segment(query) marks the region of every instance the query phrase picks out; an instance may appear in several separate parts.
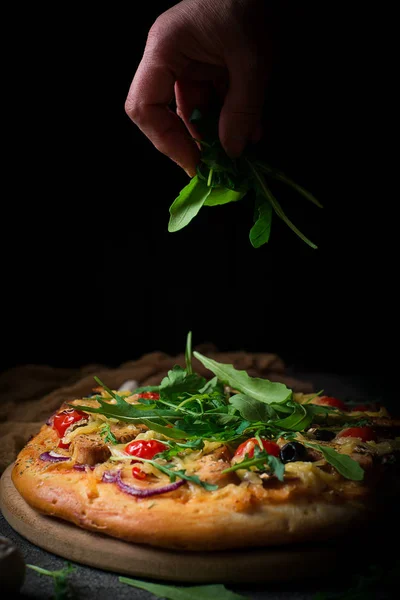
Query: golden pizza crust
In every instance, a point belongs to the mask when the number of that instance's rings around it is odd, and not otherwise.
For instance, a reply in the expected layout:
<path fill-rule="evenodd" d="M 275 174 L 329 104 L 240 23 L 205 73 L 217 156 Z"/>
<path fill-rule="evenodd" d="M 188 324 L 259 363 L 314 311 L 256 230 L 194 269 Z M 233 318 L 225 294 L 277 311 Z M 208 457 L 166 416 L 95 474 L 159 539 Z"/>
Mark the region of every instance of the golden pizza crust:
<path fill-rule="evenodd" d="M 308 541 L 324 540 L 341 534 L 368 517 L 368 498 L 363 487 L 352 482 L 343 482 L 342 495 L 330 489 L 308 489 L 295 480 L 268 489 L 246 482 L 230 483 L 215 491 L 207 491 L 191 483 L 186 483 L 175 491 L 144 499 L 138 499 L 121 491 L 115 483 L 102 482 L 96 471 L 78 471 L 72 468 L 72 463 L 48 463 L 39 459 L 40 453 L 54 449 L 58 437 L 51 427 L 43 426 L 38 435 L 30 441 L 20 453 L 12 472 L 12 479 L 17 489 L 29 505 L 42 513 L 70 521 L 83 528 L 105 534 L 131 542 L 173 549 L 185 549 L 193 551 L 216 550 L 289 544 Z"/>

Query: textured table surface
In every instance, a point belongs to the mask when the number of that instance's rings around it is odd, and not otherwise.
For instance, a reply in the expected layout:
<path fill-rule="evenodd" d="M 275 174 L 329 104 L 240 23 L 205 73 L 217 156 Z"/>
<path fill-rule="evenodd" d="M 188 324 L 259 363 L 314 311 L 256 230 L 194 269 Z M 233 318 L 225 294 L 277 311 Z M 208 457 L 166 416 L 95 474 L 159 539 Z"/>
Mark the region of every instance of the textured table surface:
<path fill-rule="evenodd" d="M 318 565 L 315 565 L 315 577 L 306 580 L 288 583 L 255 585 L 227 586 L 225 587 L 252 600 L 313 600 L 319 591 L 324 594 L 321 599 L 331 600 L 331 592 L 335 592 L 335 598 L 347 598 L 343 594 L 354 584 L 354 580 L 347 578 L 341 573 L 336 574 L 333 582 L 318 579 Z M 89 600 L 107 600 L 113 599 L 150 600 L 155 597 L 146 591 L 132 587 L 120 582 L 118 573 L 107 572 L 75 563 L 76 570 L 69 575 L 69 586 L 75 598 Z M 317 389 L 324 389 L 327 394 L 349 398 L 353 397 L 377 399 L 390 402 L 390 390 L 379 390 L 379 383 L 355 378 L 340 378 L 334 375 L 308 373 L 305 378 L 313 380 Z M 50 570 L 59 570 L 67 564 L 65 560 L 34 545 L 22 537 L 12 529 L 2 515 L 0 515 L 0 534 L 13 542 L 20 551 L 26 563 L 35 565 Z M 27 599 L 31 598 L 49 600 L 54 597 L 54 587 L 52 579 L 27 569 L 24 582 L 19 595 L 15 595 L 15 598 Z M 394 598 L 397 594 L 386 591 L 384 595 L 374 592 L 371 598 Z M 368 599 L 365 591 L 353 598 L 359 600 Z M 377 558 L 376 553 L 372 552 L 373 563 Z"/>

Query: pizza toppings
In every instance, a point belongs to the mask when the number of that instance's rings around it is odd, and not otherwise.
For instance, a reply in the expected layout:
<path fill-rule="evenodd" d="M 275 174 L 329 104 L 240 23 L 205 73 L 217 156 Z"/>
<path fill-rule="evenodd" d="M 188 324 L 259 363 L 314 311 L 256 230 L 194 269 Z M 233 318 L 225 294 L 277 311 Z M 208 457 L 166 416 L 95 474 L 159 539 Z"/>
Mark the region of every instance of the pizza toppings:
<path fill-rule="evenodd" d="M 351 437 L 356 438 L 360 438 L 364 442 L 370 441 L 374 441 L 377 439 L 374 430 L 370 427 L 367 426 L 363 427 L 350 427 L 343 430 L 337 435 L 338 438 Z"/>
<path fill-rule="evenodd" d="M 298 442 L 294 441 L 286 444 L 280 449 L 280 457 L 283 463 L 295 462 L 299 461 L 303 461 L 307 460 L 307 450 L 304 445 Z"/>
<path fill-rule="evenodd" d="M 261 446 L 256 438 L 251 438 L 239 445 L 235 453 L 234 457 L 242 457 L 247 456 L 252 459 L 254 455 L 254 448 L 258 446 L 263 449 L 269 454 L 273 456 L 278 457 L 280 453 L 280 448 L 278 444 L 274 442 L 264 439 L 260 438 Z"/>
<path fill-rule="evenodd" d="M 176 365 L 158 385 L 141 388 L 128 393 L 111 390 L 95 376 L 98 393 L 93 397 L 74 402 L 69 412 L 62 411 L 56 430 L 66 434 L 60 441 L 71 444 L 69 451 L 72 460 L 78 464 L 90 466 L 102 463 L 107 471 L 116 465 L 132 464 L 120 476 L 121 482 L 128 486 L 128 478 L 145 488 L 169 479 L 170 483 L 185 481 L 211 492 L 232 483 L 241 482 L 267 486 L 267 482 L 284 482 L 289 473 L 291 478 L 304 470 L 304 463 L 314 466 L 306 469 L 309 477 L 321 477 L 321 481 L 330 482 L 329 469 L 341 480 L 362 481 L 368 460 L 359 458 L 367 453 L 371 456 L 389 453 L 396 449 L 394 443 L 386 446 L 375 425 L 379 417 L 389 417 L 383 407 L 377 415 L 366 410 L 362 416 L 352 406 L 333 396 L 317 394 L 310 395 L 296 394 L 281 383 L 251 377 L 244 371 L 238 371 L 231 365 L 221 364 L 196 352 L 192 354 L 216 376 L 209 381 L 194 372 L 192 365 L 191 341 L 189 336 L 185 356 L 186 368 Z M 62 419 L 72 418 L 73 423 L 60 430 Z M 368 445 L 359 452 L 357 446 Z"/>
<path fill-rule="evenodd" d="M 337 398 L 329 396 L 322 396 L 313 400 L 313 404 L 315 404 L 323 406 L 328 406 L 336 408 L 342 411 L 344 411 L 348 410 L 348 409 L 345 403 L 341 400 Z"/>
<path fill-rule="evenodd" d="M 60 438 L 62 438 L 66 435 L 66 431 L 75 423 L 88 418 L 87 414 L 81 411 L 71 408 L 63 411 L 55 415 L 53 419 L 53 426 L 57 433 Z"/>
<path fill-rule="evenodd" d="M 314 433 L 314 438 L 319 441 L 324 441 L 328 442 L 333 440 L 336 436 L 336 434 L 334 431 L 323 429 L 316 429 Z"/>
<path fill-rule="evenodd" d="M 152 459 L 154 456 L 167 450 L 168 446 L 157 440 L 151 439 L 153 440 L 136 440 L 127 445 L 124 451 L 133 456 L 148 459 Z"/>
<path fill-rule="evenodd" d="M 121 470 L 112 472 L 107 470 L 103 475 L 102 481 L 105 483 L 116 483 L 120 490 L 131 495 L 143 498 L 147 498 L 152 496 L 174 491 L 186 483 L 182 479 L 161 487 L 155 488 L 137 488 L 124 482 L 121 476 Z"/>
<path fill-rule="evenodd" d="M 103 442 L 99 436 L 95 435 L 87 435 L 84 434 L 76 436 L 71 444 L 71 452 L 72 458 L 77 464 L 94 465 L 105 462 L 111 455 L 111 452 L 107 445 Z"/>
<path fill-rule="evenodd" d="M 145 480 L 147 477 L 146 473 L 143 472 L 141 468 L 137 466 L 133 466 L 132 471 L 132 473 L 133 477 L 139 480 Z"/>
<path fill-rule="evenodd" d="M 45 452 L 39 455 L 40 460 L 47 462 L 61 462 L 70 460 L 70 456 L 59 455 L 52 451 L 48 451 L 50 452 Z"/>

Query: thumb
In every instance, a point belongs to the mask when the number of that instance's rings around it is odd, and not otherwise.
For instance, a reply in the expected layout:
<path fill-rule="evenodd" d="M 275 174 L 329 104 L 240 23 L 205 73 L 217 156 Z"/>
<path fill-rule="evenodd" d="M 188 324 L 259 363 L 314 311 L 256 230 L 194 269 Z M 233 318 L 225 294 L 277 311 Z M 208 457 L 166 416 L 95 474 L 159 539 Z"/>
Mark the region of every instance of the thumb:
<path fill-rule="evenodd" d="M 229 86 L 220 115 L 219 126 L 219 135 L 221 143 L 228 155 L 233 158 L 238 157 L 242 152 L 249 141 L 256 141 L 261 137 L 263 105 L 264 106 L 268 69 L 265 62 L 252 55 L 241 55 L 240 60 L 233 60 L 228 64 L 229 78 Z"/>

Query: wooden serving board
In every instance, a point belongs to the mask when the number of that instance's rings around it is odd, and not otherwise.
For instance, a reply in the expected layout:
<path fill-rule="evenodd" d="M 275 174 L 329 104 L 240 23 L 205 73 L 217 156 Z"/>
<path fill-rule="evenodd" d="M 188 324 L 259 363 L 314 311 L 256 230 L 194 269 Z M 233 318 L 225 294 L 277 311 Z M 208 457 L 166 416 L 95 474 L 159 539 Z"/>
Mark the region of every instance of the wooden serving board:
<path fill-rule="evenodd" d="M 342 548 L 338 552 L 338 546 L 333 544 L 319 545 L 299 545 L 290 549 L 282 547 L 211 552 L 182 552 L 159 549 L 148 546 L 133 544 L 82 529 L 75 525 L 62 520 L 40 514 L 27 504 L 16 489 L 11 478 L 12 464 L 3 473 L 0 482 L 0 504 L 4 517 L 15 531 L 34 544 L 48 551 L 74 562 L 134 577 L 170 581 L 199 583 L 278 582 L 307 577 L 323 576 L 344 565 L 348 558 Z"/>

